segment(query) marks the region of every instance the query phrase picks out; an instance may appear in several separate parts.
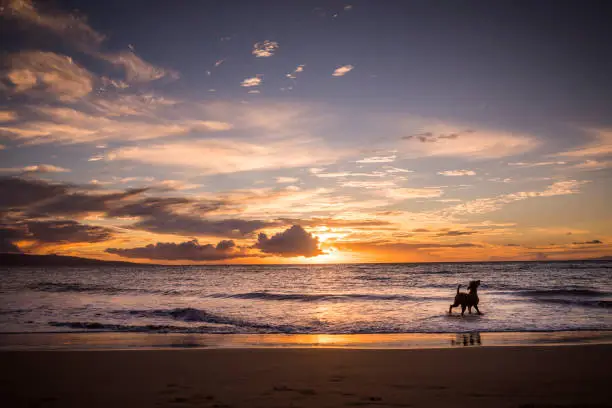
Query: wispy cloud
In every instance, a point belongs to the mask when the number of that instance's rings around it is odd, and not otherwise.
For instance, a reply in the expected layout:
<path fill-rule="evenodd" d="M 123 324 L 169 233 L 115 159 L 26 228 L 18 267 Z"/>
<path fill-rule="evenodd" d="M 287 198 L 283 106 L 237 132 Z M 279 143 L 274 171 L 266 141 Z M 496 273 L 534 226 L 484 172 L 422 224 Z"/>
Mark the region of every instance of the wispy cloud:
<path fill-rule="evenodd" d="M 354 66 L 352 65 L 344 65 L 337 68 L 336 68 L 332 74 L 332 76 L 337 77 L 343 76 L 354 69 Z"/>
<path fill-rule="evenodd" d="M 102 115 L 96 115 L 65 107 L 47 107 L 38 107 L 34 112 L 48 119 L 34 120 L 13 125 L 0 127 L 0 132 L 31 144 L 57 142 L 70 144 L 98 142 L 102 140 L 140 140 L 185 134 L 192 131 L 222 131 L 231 129 L 232 125 L 224 122 L 186 119 L 178 120 L 125 120 L 121 118 L 116 119 Z"/>
<path fill-rule="evenodd" d="M 101 51 L 102 44 L 106 41 L 106 37 L 91 27 L 84 17 L 57 10 L 43 12 L 37 8 L 31 0 L 7 0 L 6 5 L 0 13 L 4 16 L 16 19 L 25 23 L 30 27 L 35 27 L 49 32 L 61 38 L 67 44 L 88 55 L 124 68 L 128 81 L 145 82 L 156 80 L 166 76 L 177 79 L 178 74 L 174 71 L 157 67 L 145 61 L 134 53 L 132 45 L 127 51 L 116 53 Z"/>
<path fill-rule="evenodd" d="M 385 172 L 390 173 L 412 173 L 415 171 L 411 170 L 390 166 L 384 166 Z"/>
<path fill-rule="evenodd" d="M 421 199 L 424 199 L 440 197 L 443 193 L 442 189 L 422 188 L 391 188 L 384 191 L 385 196 L 391 199 L 396 200 Z"/>
<path fill-rule="evenodd" d="M 394 181 L 380 180 L 382 181 L 375 180 L 377 181 L 346 181 L 339 184 L 344 187 L 356 188 L 373 189 L 380 189 L 392 187 L 396 187 L 396 183 Z"/>
<path fill-rule="evenodd" d="M 477 173 L 472 170 L 448 170 L 446 171 L 442 171 L 437 173 L 437 174 L 445 176 L 473 176 Z"/>
<path fill-rule="evenodd" d="M 385 163 L 394 162 L 397 157 L 396 155 L 391 155 L 389 156 L 379 156 L 367 157 L 356 161 L 356 163 Z"/>
<path fill-rule="evenodd" d="M 158 67 L 157 67 L 145 61 L 140 57 L 131 51 L 126 51 L 114 54 L 99 54 L 101 58 L 113 64 L 122 66 L 125 72 L 127 82 L 148 82 L 157 80 L 167 76 L 173 79 L 178 78 L 178 72 Z"/>
<path fill-rule="evenodd" d="M 525 167 L 527 168 L 544 166 L 559 165 L 564 165 L 567 163 L 563 161 L 545 161 L 541 162 L 512 162 L 507 164 L 511 166 L 521 167 Z"/>
<path fill-rule="evenodd" d="M 99 45 L 105 40 L 105 36 L 91 28 L 84 17 L 72 14 L 57 12 L 52 14 L 46 13 L 41 13 L 34 5 L 31 0 L 8 0 L 0 13 L 5 16 L 15 18 L 30 24 L 42 27 L 75 44 L 80 48 L 91 48 Z"/>
<path fill-rule="evenodd" d="M 404 137 L 405 142 L 402 151 L 407 157 L 461 157 L 469 159 L 477 159 L 496 158 L 515 155 L 535 149 L 539 145 L 539 141 L 532 136 L 506 132 L 480 129 L 472 129 L 464 131 L 445 125 L 433 125 L 431 131 L 424 133 L 438 136 L 430 140 L 428 136 L 425 142 L 415 135 Z"/>
<path fill-rule="evenodd" d="M 5 76 L 13 87 L 13 92 L 18 93 L 28 92 L 29 95 L 38 96 L 50 95 L 62 101 L 74 101 L 87 95 L 93 90 L 93 76 L 85 69 L 76 64 L 70 57 L 49 52 L 31 51 L 14 54 L 9 57 L 10 69 Z"/>
<path fill-rule="evenodd" d="M 0 168 L 0 173 L 59 173 L 70 172 L 70 170 L 65 168 L 53 165 L 45 164 L 40 164 L 38 165 L 33 165 L 15 168 Z"/>
<path fill-rule="evenodd" d="M 254 44 L 252 54 L 259 58 L 264 57 L 269 57 L 273 56 L 276 51 L 278 50 L 279 46 L 278 42 L 266 40 L 262 42 L 258 42 Z"/>
<path fill-rule="evenodd" d="M 612 154 L 612 130 L 594 130 L 590 132 L 595 136 L 595 140 L 583 147 L 578 148 L 559 153 L 556 155 L 567 157 L 576 157 L 599 156 L 609 155 Z"/>
<path fill-rule="evenodd" d="M 0 111 L 0 122 L 9 122 L 17 119 L 18 117 L 19 116 L 15 113 L 17 112 L 9 111 Z"/>
<path fill-rule="evenodd" d="M 241 83 L 242 88 L 243 87 L 251 87 L 258 86 L 260 85 L 262 81 L 262 77 L 261 75 L 257 75 L 257 76 L 244 79 Z"/>
<path fill-rule="evenodd" d="M 324 148 L 316 142 L 306 143 L 287 140 L 283 141 L 251 142 L 226 139 L 210 139 L 194 142 L 172 142 L 119 148 L 110 152 L 107 156 L 110 160 L 126 160 L 151 164 L 198 169 L 203 174 L 221 174 L 255 170 L 274 169 L 309 166 L 318 163 L 329 163 L 335 161 L 339 154 L 332 150 Z M 207 160 L 201 159 L 207 156 Z"/>
<path fill-rule="evenodd" d="M 295 177 L 291 177 L 281 176 L 275 179 L 277 183 L 285 184 L 290 183 L 294 183 L 299 181 L 299 179 Z"/>
<path fill-rule="evenodd" d="M 575 180 L 568 180 L 556 182 L 549 186 L 544 191 L 536 191 L 520 192 L 501 195 L 489 198 L 485 198 L 468 201 L 458 205 L 439 211 L 437 213 L 448 215 L 456 215 L 479 214 L 487 213 L 499 210 L 504 206 L 510 203 L 538 197 L 549 197 L 562 195 L 579 194 L 579 187 L 588 182 Z"/>
<path fill-rule="evenodd" d="M 587 170 L 599 170 L 608 168 L 612 167 L 612 161 L 602 161 L 589 159 L 582 162 L 578 163 L 568 167 L 568 169 Z"/>

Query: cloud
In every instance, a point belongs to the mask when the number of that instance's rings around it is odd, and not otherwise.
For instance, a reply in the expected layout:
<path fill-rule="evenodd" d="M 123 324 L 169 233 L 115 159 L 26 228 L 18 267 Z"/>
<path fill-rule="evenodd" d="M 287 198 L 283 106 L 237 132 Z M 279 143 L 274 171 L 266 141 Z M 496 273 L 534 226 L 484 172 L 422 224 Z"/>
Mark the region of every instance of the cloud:
<path fill-rule="evenodd" d="M 573 165 L 568 167 L 568 169 L 585 170 L 589 171 L 605 169 L 611 167 L 612 167 L 612 161 L 601 161 L 589 159 L 583 162 L 579 163 Z"/>
<path fill-rule="evenodd" d="M 111 160 L 126 160 L 158 165 L 193 168 L 198 169 L 202 175 L 225 174 L 247 171 L 302 167 L 319 163 L 326 164 L 335 161 L 339 153 L 324 147 L 316 140 L 307 141 L 293 140 L 276 140 L 246 141 L 226 139 L 209 139 L 191 142 L 176 142 L 129 147 L 125 147 L 113 150 L 106 156 Z"/>
<path fill-rule="evenodd" d="M 303 72 L 304 70 L 305 65 L 298 65 L 295 69 L 295 70 L 288 74 L 286 74 L 286 77 L 291 79 L 295 79 L 297 78 L 297 74 Z"/>
<path fill-rule="evenodd" d="M 593 130 L 589 132 L 595 136 L 595 140 L 583 147 L 559 153 L 556 156 L 573 157 L 603 156 L 612 154 L 612 130 Z"/>
<path fill-rule="evenodd" d="M 87 70 L 77 65 L 70 57 L 49 52 L 33 51 L 26 51 L 9 56 L 10 69 L 6 74 L 6 78 L 11 83 L 13 92 L 18 93 L 26 93 L 31 96 L 41 96 L 50 95 L 61 101 L 68 102 L 77 100 L 89 94 L 93 88 L 93 77 Z"/>
<path fill-rule="evenodd" d="M 232 203 L 219 200 L 195 200 L 182 197 L 143 197 L 148 188 L 133 189 L 117 192 L 100 192 L 96 190 L 87 191 L 75 186 L 63 184 L 54 184 L 38 180 L 14 178 L 0 179 L 0 209 L 15 211 L 31 218 L 66 216 L 83 217 L 96 212 L 104 217 L 117 218 L 138 218 L 135 222 L 123 228 L 190 236 L 207 235 L 235 237 L 242 237 L 264 228 L 278 225 L 279 223 L 248 219 L 223 219 L 203 218 L 201 217 Z"/>
<path fill-rule="evenodd" d="M 12 126 L 0 126 L 0 132 L 20 140 L 24 140 L 29 144 L 52 143 L 56 142 L 70 144 L 99 142 L 105 140 L 141 140 L 180 135 L 195 131 L 210 132 L 228 130 L 232 128 L 231 124 L 223 122 L 186 119 L 179 119 L 165 120 L 161 118 L 147 120 L 116 118 L 87 113 L 82 111 L 66 107 L 40 106 L 35 109 L 36 113 L 44 117 L 44 119 L 26 121 Z"/>
<path fill-rule="evenodd" d="M 118 192 L 102 192 L 74 185 L 48 182 L 29 178 L 13 177 L 0 178 L 0 209 L 8 209 L 25 211 L 29 214 L 35 214 L 39 216 L 62 215 L 73 216 L 86 214 L 92 212 L 105 212 L 129 199 L 137 198 L 148 189 L 144 188 L 138 189 L 130 189 Z"/>
<path fill-rule="evenodd" d="M 23 238 L 24 232 L 22 228 L 13 226 L 5 225 L 0 224 L 0 253 L 20 253 L 22 252 L 18 246 L 12 242 L 17 241 Z"/>
<path fill-rule="evenodd" d="M 443 193 L 442 189 L 432 188 L 391 188 L 384 191 L 384 195 L 389 198 L 396 200 L 419 199 L 423 199 L 440 197 Z"/>
<path fill-rule="evenodd" d="M 33 205 L 44 201 L 67 193 L 68 189 L 66 185 L 50 183 L 38 180 L 18 178 L 19 177 L 10 177 L 8 178 L 0 178 L 0 209 L 21 208 Z"/>
<path fill-rule="evenodd" d="M 15 120 L 18 117 L 16 113 L 12 111 L 0 111 L 0 122 L 7 122 Z"/>
<path fill-rule="evenodd" d="M 62 167 L 51 165 L 46 164 L 42 164 L 40 165 L 35 165 L 27 166 L 23 168 L 23 171 L 27 172 L 40 173 L 57 173 L 70 172 L 70 170 Z"/>
<path fill-rule="evenodd" d="M 6 5 L 0 13 L 4 16 L 26 23 L 30 26 L 45 30 L 61 38 L 63 42 L 84 53 L 95 58 L 120 66 L 125 70 L 127 80 L 133 82 L 144 82 L 156 80 L 165 76 L 175 79 L 179 75 L 174 71 L 156 67 L 145 61 L 134 53 L 131 45 L 128 51 L 116 53 L 107 53 L 100 50 L 105 41 L 106 37 L 89 26 L 85 18 L 75 13 L 71 14 L 46 7 L 44 12 L 34 6 L 32 0 L 6 0 Z"/>
<path fill-rule="evenodd" d="M 131 228 L 144 230 L 152 232 L 185 235 L 217 236 L 236 237 L 246 236 L 258 230 L 275 225 L 274 223 L 257 220 L 229 219 L 216 220 L 206 219 L 192 215 L 167 212 L 158 212 L 139 221 L 131 225 Z"/>
<path fill-rule="evenodd" d="M 393 181 L 347 181 L 341 183 L 341 187 L 359 188 L 370 189 L 376 189 L 391 188 L 396 186 L 396 183 Z"/>
<path fill-rule="evenodd" d="M 299 225 L 295 225 L 283 232 L 278 233 L 269 238 L 265 233 L 259 234 L 257 243 L 253 246 L 265 253 L 277 255 L 284 257 L 295 257 L 299 256 L 310 257 L 314 257 L 325 253 L 318 248 L 319 241 L 318 238 L 309 233 Z"/>
<path fill-rule="evenodd" d="M 289 177 L 279 176 L 281 177 L 276 177 L 276 179 L 275 179 L 277 183 L 294 183 L 299 181 L 299 179 L 294 177 Z"/>
<path fill-rule="evenodd" d="M 383 172 L 377 171 L 365 173 L 363 172 L 352 172 L 348 171 L 334 172 L 324 172 L 324 169 L 315 169 L 315 172 L 313 172 L 313 169 L 310 169 L 310 173 L 315 175 L 315 177 L 324 178 L 335 178 L 358 177 L 369 177 L 380 178 L 385 176 L 388 172 Z M 375 181 L 371 183 L 376 183 Z"/>
<path fill-rule="evenodd" d="M 116 54 L 97 54 L 103 59 L 115 65 L 122 66 L 125 72 L 127 82 L 140 83 L 154 81 L 168 76 L 171 79 L 177 79 L 179 74 L 175 71 L 157 67 L 145 61 L 140 57 L 131 51 L 124 51 Z"/>
<path fill-rule="evenodd" d="M 210 244 L 201 244 L 196 240 L 177 243 L 166 243 L 160 242 L 143 247 L 129 248 L 110 248 L 106 249 L 107 253 L 115 254 L 123 257 L 158 260 L 179 260 L 202 261 L 212 261 L 225 260 L 250 256 L 244 251 L 237 248 L 235 243 L 231 240 L 220 241 L 216 245 Z"/>
<path fill-rule="evenodd" d="M 395 155 L 392 155 L 388 156 L 377 156 L 364 158 L 356 161 L 356 163 L 386 163 L 395 161 L 395 160 L 397 156 Z"/>
<path fill-rule="evenodd" d="M 384 166 L 385 172 L 388 173 L 412 173 L 415 171 L 406 169 L 394 167 L 392 166 Z"/>
<path fill-rule="evenodd" d="M 244 79 L 241 83 L 242 88 L 243 87 L 251 87 L 258 86 L 260 85 L 262 81 L 262 77 L 261 75 L 257 75 L 257 76 Z"/>
<path fill-rule="evenodd" d="M 71 220 L 21 220 L 8 224 L 0 225 L 0 252 L 22 252 L 17 245 L 20 241 L 34 241 L 35 246 L 47 244 L 90 243 L 95 243 L 105 241 L 113 238 L 114 234 L 112 230 L 104 227 L 88 225 Z"/>
<path fill-rule="evenodd" d="M 478 199 L 465 202 L 442 210 L 438 212 L 444 215 L 456 215 L 481 214 L 496 211 L 500 209 L 507 204 L 514 202 L 537 197 L 550 197 L 554 196 L 575 194 L 579 193 L 579 187 L 587 182 L 586 181 L 569 180 L 565 181 L 556 182 L 549 186 L 543 191 L 520 192 L 501 195 L 495 197 Z"/>
<path fill-rule="evenodd" d="M 107 228 L 96 226 L 81 224 L 72 220 L 52 221 L 30 221 L 23 223 L 27 228 L 28 233 L 34 239 L 39 242 L 46 243 L 92 243 L 99 242 L 111 239 L 113 235 L 111 230 Z"/>
<path fill-rule="evenodd" d="M 262 42 L 258 42 L 254 44 L 252 54 L 259 58 L 264 57 L 269 57 L 273 56 L 276 51 L 278 50 L 279 46 L 278 42 L 266 40 Z"/>
<path fill-rule="evenodd" d="M 81 49 L 95 47 L 102 43 L 106 37 L 90 27 L 84 17 L 74 14 L 69 14 L 57 12 L 53 13 L 42 13 L 34 6 L 32 1 L 28 0 L 7 0 L 4 5 L 4 11 L 0 12 L 0 15 L 15 18 L 24 22 L 46 29 L 76 45 Z"/>
<path fill-rule="evenodd" d="M 119 205 L 122 201 L 139 196 L 148 189 L 141 188 L 139 189 L 129 189 L 125 191 L 114 193 L 101 193 L 103 194 L 77 191 L 67 191 L 62 195 L 58 195 L 35 206 L 31 207 L 31 211 L 37 214 L 43 214 L 47 216 L 53 215 L 74 216 L 85 215 L 91 213 L 103 213 L 108 211 L 114 206 Z"/>
<path fill-rule="evenodd" d="M 458 130 L 450 126 L 442 125 L 431 125 L 431 131 L 418 135 L 404 137 L 405 143 L 402 148 L 406 156 L 419 157 L 460 157 L 468 159 L 478 159 L 497 158 L 524 153 L 533 149 L 539 145 L 539 141 L 530 136 L 506 132 L 479 129 L 466 131 Z"/>
<path fill-rule="evenodd" d="M 464 231 L 454 230 L 450 230 L 448 231 L 441 232 L 436 235 L 440 237 L 445 236 L 450 236 L 452 237 L 457 236 L 470 235 L 478 233 L 475 231 Z"/>
<path fill-rule="evenodd" d="M 443 133 L 425 132 L 402 137 L 403 140 L 417 140 L 423 143 L 433 143 L 439 141 L 443 139 L 456 139 L 463 135 L 474 133 L 474 131 L 470 129 L 464 130 L 454 131 L 447 133 Z"/>
<path fill-rule="evenodd" d="M 387 227 L 393 224 L 387 221 L 367 219 L 349 219 L 327 218 L 312 218 L 308 219 L 286 218 L 280 218 L 278 221 L 286 225 L 299 225 L 303 227 L 316 227 L 339 228 L 358 228 L 381 227 Z"/>
<path fill-rule="evenodd" d="M 477 173 L 471 170 L 448 170 L 446 171 L 439 172 L 436 174 L 447 176 L 473 176 Z"/>
<path fill-rule="evenodd" d="M 387 251 L 391 252 L 416 251 L 431 249 L 462 248 L 477 248 L 482 246 L 478 244 L 470 243 L 445 244 L 443 243 L 417 243 L 395 242 L 382 241 L 360 242 L 346 242 L 338 241 L 333 244 L 338 250 L 344 250 L 362 252 L 372 252 Z"/>
<path fill-rule="evenodd" d="M 335 69 L 332 75 L 332 76 L 337 77 L 343 76 L 354 69 L 354 66 L 352 65 L 344 65 Z"/>
<path fill-rule="evenodd" d="M 574 242 L 571 244 L 576 245 L 595 245 L 602 244 L 604 243 L 600 240 L 596 239 L 595 240 L 580 242 Z"/>
<path fill-rule="evenodd" d="M 547 166 L 554 165 L 562 165 L 566 164 L 566 162 L 558 161 L 546 161 L 542 162 L 534 162 L 530 163 L 522 162 L 518 162 L 508 163 L 508 165 L 513 166 L 520 167 L 524 167 L 528 168 L 533 167 Z"/>

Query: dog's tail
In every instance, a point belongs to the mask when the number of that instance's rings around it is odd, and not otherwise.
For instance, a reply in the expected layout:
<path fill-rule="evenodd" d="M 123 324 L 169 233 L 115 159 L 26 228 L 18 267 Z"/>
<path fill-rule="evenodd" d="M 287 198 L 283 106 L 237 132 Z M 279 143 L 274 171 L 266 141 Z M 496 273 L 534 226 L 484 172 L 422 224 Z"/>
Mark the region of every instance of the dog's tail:
<path fill-rule="evenodd" d="M 457 294 L 459 294 L 459 292 L 461 285 L 459 284 L 457 288 Z"/>

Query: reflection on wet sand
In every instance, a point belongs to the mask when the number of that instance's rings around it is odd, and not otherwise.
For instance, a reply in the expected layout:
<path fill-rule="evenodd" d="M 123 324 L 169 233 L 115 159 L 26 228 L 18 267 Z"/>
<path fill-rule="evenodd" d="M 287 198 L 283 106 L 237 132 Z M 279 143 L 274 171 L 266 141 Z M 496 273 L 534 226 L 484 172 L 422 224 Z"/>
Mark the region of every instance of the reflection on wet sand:
<path fill-rule="evenodd" d="M 471 332 L 469 333 L 457 333 L 455 339 L 451 339 L 451 346 L 478 346 L 482 345 L 480 332 Z"/>
<path fill-rule="evenodd" d="M 150 349 L 167 348 L 314 348 L 401 349 L 440 348 L 475 346 L 512 346 L 545 345 L 600 344 L 612 344 L 612 332 L 502 332 L 494 333 L 484 332 L 448 333 L 362 334 L 229 334 L 127 333 L 104 332 L 90 333 L 42 333 L 0 334 L 0 350 L 33 349 L 119 349 L 146 348 Z"/>

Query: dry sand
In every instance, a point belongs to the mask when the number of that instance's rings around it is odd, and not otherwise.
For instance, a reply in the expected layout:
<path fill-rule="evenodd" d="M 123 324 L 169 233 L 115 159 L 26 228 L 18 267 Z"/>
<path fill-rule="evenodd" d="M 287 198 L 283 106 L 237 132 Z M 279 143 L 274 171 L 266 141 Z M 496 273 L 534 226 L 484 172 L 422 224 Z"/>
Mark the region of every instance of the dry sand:
<path fill-rule="evenodd" d="M 400 350 L 294 349 L 225 349 L 102 351 L 17 351 L 0 353 L 0 398 L 3 407 L 327 407 L 517 407 L 612 407 L 612 385 L 610 373 L 612 345 L 585 345 L 580 346 L 524 347 L 488 347 L 456 349 Z"/>

